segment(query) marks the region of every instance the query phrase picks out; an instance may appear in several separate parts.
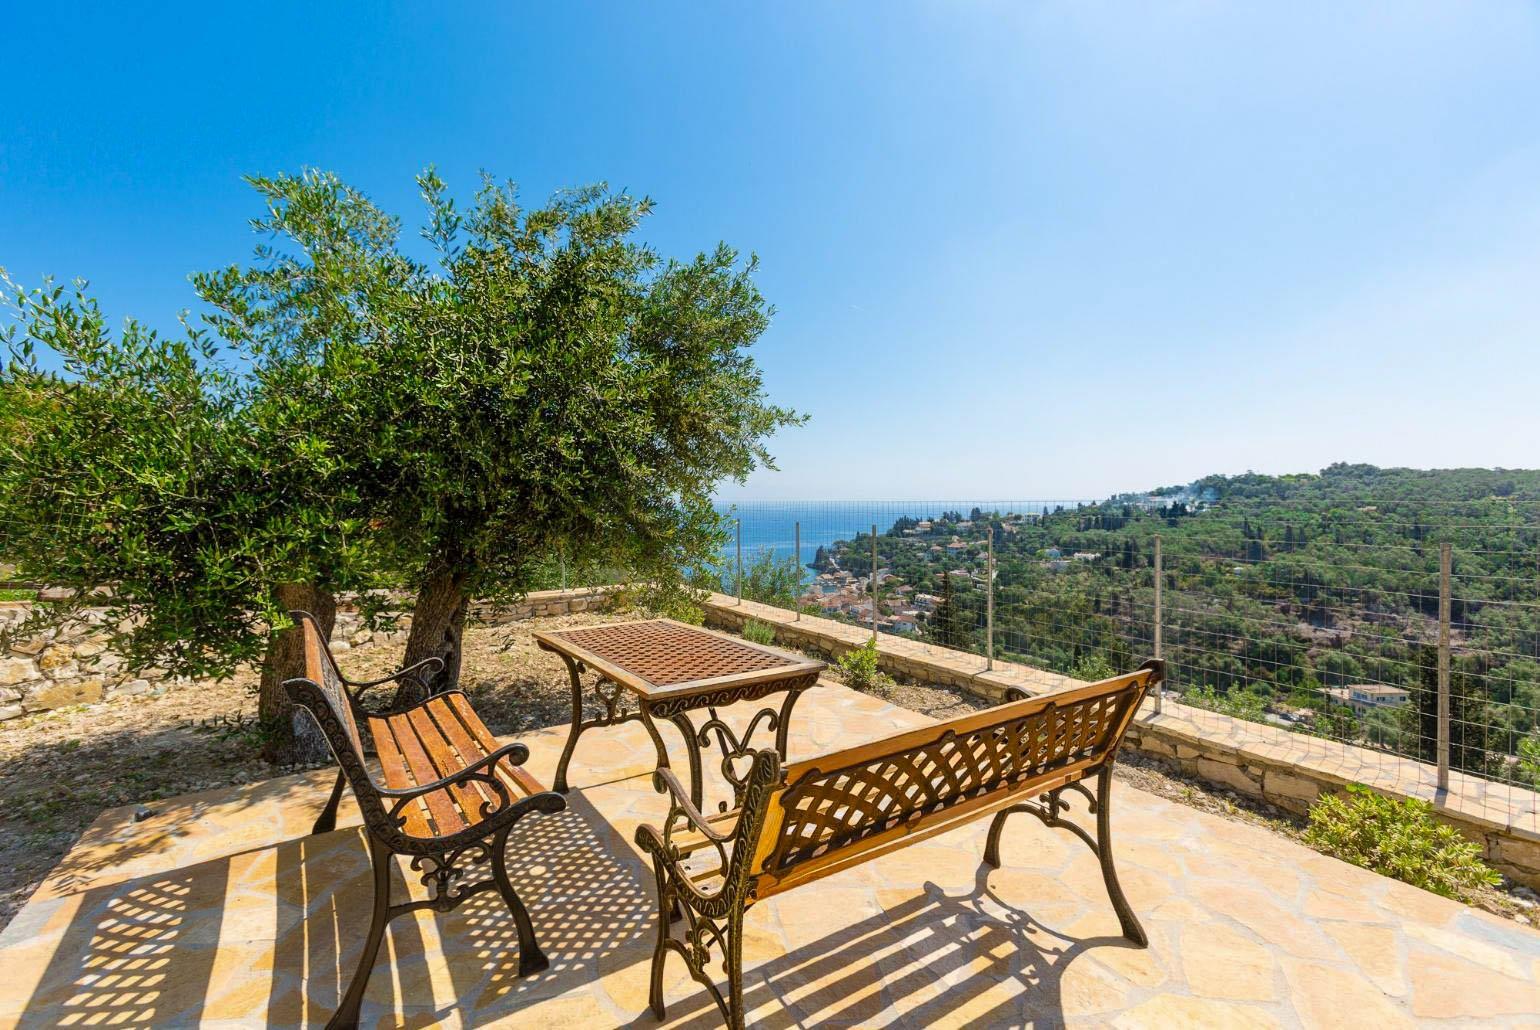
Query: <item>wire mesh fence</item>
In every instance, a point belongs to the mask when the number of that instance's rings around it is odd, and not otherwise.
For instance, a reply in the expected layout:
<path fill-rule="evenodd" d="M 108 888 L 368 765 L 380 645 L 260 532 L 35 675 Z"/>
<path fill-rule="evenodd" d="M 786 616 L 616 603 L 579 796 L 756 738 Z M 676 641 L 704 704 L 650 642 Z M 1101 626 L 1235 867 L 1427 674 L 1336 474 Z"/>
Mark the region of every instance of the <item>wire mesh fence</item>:
<path fill-rule="evenodd" d="M 1188 497 L 1139 497 L 1098 503 L 1058 500 L 1000 502 L 742 503 L 723 510 L 736 529 L 722 563 L 723 591 L 953 649 L 1089 679 L 1124 671 L 1157 654 L 1167 661 L 1170 699 L 1291 733 L 1302 748 L 1310 737 L 1354 746 L 1354 759 L 1392 777 L 1455 777 L 1457 789 L 1479 779 L 1479 795 L 1490 802 L 1522 790 L 1534 822 L 1532 790 L 1540 785 L 1540 512 L 1497 501 L 1465 505 L 1349 501 L 1307 504 L 1254 499 L 1216 503 Z"/>
<path fill-rule="evenodd" d="M 758 502 L 722 508 L 731 531 L 712 583 L 724 592 L 914 640 L 929 650 L 951 649 L 1091 680 L 1132 668 L 1149 656 L 1166 659 L 1168 700 L 1236 717 L 1284 733 L 1299 749 L 1324 740 L 1351 746 L 1361 769 L 1388 777 L 1429 777 L 1517 812 L 1527 803 L 1525 824 L 1540 831 L 1533 791 L 1540 787 L 1540 506 L 1493 500 L 1463 505 L 1352 499 L 1306 503 L 1255 498 L 1217 502 L 1189 496 L 1143 496 L 1097 502 L 1073 499 L 990 501 Z M 619 571 L 556 556 L 541 569 L 536 588 L 595 586 L 625 578 Z M 10 578 L 0 550 L 0 579 Z"/>

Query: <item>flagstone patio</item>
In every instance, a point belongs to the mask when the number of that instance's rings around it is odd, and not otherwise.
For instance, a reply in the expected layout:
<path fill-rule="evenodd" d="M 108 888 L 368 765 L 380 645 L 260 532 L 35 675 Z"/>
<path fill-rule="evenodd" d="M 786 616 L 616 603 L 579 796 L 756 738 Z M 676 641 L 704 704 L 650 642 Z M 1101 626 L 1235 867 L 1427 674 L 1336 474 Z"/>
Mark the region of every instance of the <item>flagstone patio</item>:
<path fill-rule="evenodd" d="M 746 984 L 751 1024 L 762 1026 L 1397 1026 L 1441 1021 L 1540 1026 L 1540 933 L 1317 854 L 1267 830 L 1198 812 L 1119 784 L 1114 793 L 1114 849 L 1124 885 L 1152 940 L 1144 951 L 1123 942 L 1093 855 L 1071 836 L 1022 819 L 1009 825 L 998 871 L 982 865 L 985 821 L 761 903 L 747 916 Z M 131 808 L 105 811 L 0 937 L 0 1024 L 32 1026 L 320 1025 L 329 1016 L 354 965 L 369 918 L 369 865 L 354 806 L 345 802 L 337 831 L 305 837 L 332 777 L 323 771 L 157 803 L 154 815 L 136 824 Z M 482 894 L 446 917 L 422 913 L 393 922 L 362 1013 L 368 1025 L 655 1026 L 645 1004 L 655 917 L 651 877 L 631 842 L 636 825 L 659 818 L 666 806 L 650 785 L 653 751 L 639 725 L 586 734 L 573 764 L 569 812 L 521 823 L 510 842 L 512 877 L 534 916 L 551 968 L 520 980 L 512 921 L 495 895 Z M 796 758 L 926 722 L 924 717 L 830 683 L 807 693 L 794 720 L 791 754 Z M 717 1012 L 677 959 L 668 966 L 669 1026 L 716 1026 Z M 527 736 L 534 774 L 550 783 L 566 730 L 557 726 Z M 394 890 L 424 893 L 404 864 Z"/>

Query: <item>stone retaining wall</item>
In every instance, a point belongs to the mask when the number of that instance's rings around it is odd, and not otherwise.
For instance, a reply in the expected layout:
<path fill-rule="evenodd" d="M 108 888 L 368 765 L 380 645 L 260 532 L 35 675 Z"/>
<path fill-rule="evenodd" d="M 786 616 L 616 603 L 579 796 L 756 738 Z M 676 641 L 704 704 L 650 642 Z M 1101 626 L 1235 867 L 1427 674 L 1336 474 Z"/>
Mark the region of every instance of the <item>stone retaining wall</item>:
<path fill-rule="evenodd" d="M 1482 846 L 1487 862 L 1521 883 L 1540 889 L 1540 794 L 1453 771 L 1447 793 L 1438 789 L 1435 769 L 1427 764 L 1186 706 L 1166 696 L 1158 714 L 1152 698 L 1129 731 L 1126 744 L 1171 763 L 1184 773 L 1302 815 L 1319 795 L 1339 791 L 1348 783 L 1361 783 L 1391 796 L 1419 798 L 1433 803 L 1439 816 Z M 1072 678 L 1009 662 L 988 663 L 982 657 L 879 633 L 879 668 L 897 677 L 959 689 L 991 701 L 1001 700 L 1005 686 L 1018 686 L 1034 695 L 1080 684 Z M 705 603 L 707 624 L 737 632 L 751 618 L 773 626 L 779 643 L 832 658 L 864 645 L 871 637 L 870 629 L 713 593 Z"/>
<path fill-rule="evenodd" d="M 173 677 L 160 669 L 128 669 L 121 657 L 107 649 L 107 614 L 99 609 L 86 609 L 77 624 L 13 642 L 8 651 L 0 651 L 0 722 L 47 710 L 160 691 L 189 682 L 185 677 Z M 610 601 L 609 587 L 531 592 L 518 603 L 495 612 L 483 605 L 472 606 L 472 619 L 497 624 L 541 616 L 560 615 L 603 607 Z M 364 626 L 357 608 L 345 602 L 340 604 L 329 645 L 337 652 L 382 643 L 404 643 L 410 625 L 410 615 L 401 615 L 393 632 L 375 631 Z M 32 602 L 0 602 L 0 631 L 21 624 L 31 612 Z"/>

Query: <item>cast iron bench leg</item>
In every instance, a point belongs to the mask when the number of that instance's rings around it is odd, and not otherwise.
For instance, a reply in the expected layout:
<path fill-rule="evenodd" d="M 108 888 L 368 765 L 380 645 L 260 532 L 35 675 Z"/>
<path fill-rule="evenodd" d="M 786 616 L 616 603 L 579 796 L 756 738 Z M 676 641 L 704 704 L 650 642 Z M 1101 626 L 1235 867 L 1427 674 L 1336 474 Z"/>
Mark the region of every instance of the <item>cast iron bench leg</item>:
<path fill-rule="evenodd" d="M 338 774 L 326 806 L 319 815 L 311 831 L 312 835 L 329 832 L 335 829 L 337 811 L 345 783 L 345 774 L 339 766 Z"/>

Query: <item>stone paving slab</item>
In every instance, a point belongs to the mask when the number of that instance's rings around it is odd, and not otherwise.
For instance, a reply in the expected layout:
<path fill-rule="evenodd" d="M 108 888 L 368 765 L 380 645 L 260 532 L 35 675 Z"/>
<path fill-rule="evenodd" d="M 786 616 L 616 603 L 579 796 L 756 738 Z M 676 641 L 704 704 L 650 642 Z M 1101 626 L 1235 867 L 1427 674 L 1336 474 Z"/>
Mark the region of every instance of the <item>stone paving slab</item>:
<path fill-rule="evenodd" d="M 1119 784 L 1114 794 L 1114 847 L 1124 885 L 1152 940 L 1143 951 L 1122 941 L 1092 853 L 1072 837 L 1024 819 L 1009 825 L 999 871 L 981 866 L 985 823 L 963 828 L 756 905 L 747 916 L 747 994 L 753 1026 L 1393 1027 L 1421 1024 L 1540 1025 L 1540 933 L 1330 859 L 1263 830 L 1186 808 Z M 154 817 L 135 824 L 128 809 L 106 811 L 0 937 L 0 1026 L 320 1025 L 328 1017 L 356 960 L 369 912 L 369 864 L 352 804 L 344 804 L 340 829 L 318 837 L 303 836 L 331 781 L 325 771 L 159 803 Z M 655 925 L 651 876 L 630 841 L 637 823 L 658 820 L 665 806 L 650 784 L 653 749 L 639 725 L 586 734 L 573 765 L 569 812 L 524 822 L 511 840 L 515 885 L 529 903 L 552 967 L 520 980 L 512 921 L 494 895 L 481 895 L 446 917 L 424 913 L 394 922 L 364 1003 L 367 1026 L 658 1026 L 646 1010 L 647 971 Z M 923 723 L 926 718 L 836 686 L 820 686 L 803 698 L 794 721 L 792 754 L 802 756 Z M 668 967 L 669 1026 L 718 1026 L 714 1009 L 675 958 Z M 562 726 L 528 735 L 534 772 L 549 783 L 566 732 Z M 403 864 L 394 887 L 398 898 L 423 891 Z"/>

